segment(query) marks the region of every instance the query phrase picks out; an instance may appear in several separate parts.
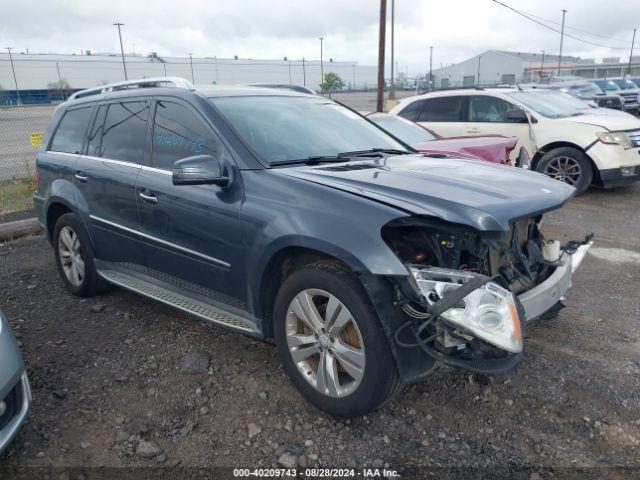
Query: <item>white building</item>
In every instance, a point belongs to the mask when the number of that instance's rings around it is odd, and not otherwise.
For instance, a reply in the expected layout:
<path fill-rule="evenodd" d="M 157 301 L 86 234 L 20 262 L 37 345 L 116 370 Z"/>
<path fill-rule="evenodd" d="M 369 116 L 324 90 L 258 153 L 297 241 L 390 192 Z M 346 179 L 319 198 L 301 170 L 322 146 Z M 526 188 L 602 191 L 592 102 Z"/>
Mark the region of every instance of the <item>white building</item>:
<path fill-rule="evenodd" d="M 196 58 L 160 57 L 154 53 L 148 56 L 134 55 L 124 55 L 128 79 L 161 76 L 179 76 L 194 81 L 196 85 L 217 84 L 272 83 L 301 84 L 318 90 L 321 82 L 321 67 L 319 61 L 285 60 L 220 59 L 214 57 Z M 67 82 L 71 88 L 84 88 L 124 80 L 122 57 L 118 54 L 99 54 L 77 55 L 12 53 L 12 57 L 19 90 L 42 89 L 61 80 Z M 376 85 L 376 66 L 363 66 L 353 62 L 324 60 L 324 73 L 333 72 L 339 75 L 347 86 L 354 88 L 370 88 Z M 0 55 L 0 88 L 10 90 L 16 89 L 8 52 Z"/>
<path fill-rule="evenodd" d="M 538 53 L 490 50 L 459 63 L 433 70 L 433 88 L 446 88 L 478 85 L 485 86 L 504 84 L 523 83 L 537 81 L 543 77 L 556 76 L 558 72 L 558 55 L 553 55 Z M 563 55 L 560 75 L 573 75 L 588 78 L 603 78 L 621 76 L 627 74 L 628 60 L 624 61 L 619 58 L 603 58 L 601 63 L 596 63 L 594 59 L 583 59 L 579 57 Z M 640 57 L 633 57 L 631 75 L 640 75 Z"/>

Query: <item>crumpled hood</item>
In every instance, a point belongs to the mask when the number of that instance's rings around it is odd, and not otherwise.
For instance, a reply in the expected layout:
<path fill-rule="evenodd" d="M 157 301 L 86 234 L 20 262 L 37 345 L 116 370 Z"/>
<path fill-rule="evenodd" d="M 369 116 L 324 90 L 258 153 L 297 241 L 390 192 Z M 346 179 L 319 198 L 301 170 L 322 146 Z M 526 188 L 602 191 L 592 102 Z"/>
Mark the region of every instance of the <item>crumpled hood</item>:
<path fill-rule="evenodd" d="M 486 161 L 505 164 L 509 162 L 509 154 L 515 147 L 517 143 L 517 138 L 498 135 L 486 135 L 482 136 L 450 137 L 412 145 L 413 148 L 421 152 L 456 154 L 465 158 L 469 157 L 476 158 L 480 158 Z"/>
<path fill-rule="evenodd" d="M 366 159 L 344 163 L 276 169 L 275 172 L 335 188 L 395 207 L 411 214 L 433 216 L 450 222 L 468 225 L 482 231 L 509 231 L 509 221 L 517 218 L 528 217 L 561 207 L 575 192 L 574 188 L 538 173 L 518 168 L 452 157 L 434 158 L 418 154 L 374 159 Z"/>
<path fill-rule="evenodd" d="M 573 122 L 594 125 L 612 131 L 639 129 L 640 127 L 640 120 L 629 113 L 613 110 L 610 112 L 595 111 L 591 113 L 580 115 L 573 117 L 568 117 L 567 119 Z M 608 110 L 606 109 L 593 109 L 596 110 Z"/>

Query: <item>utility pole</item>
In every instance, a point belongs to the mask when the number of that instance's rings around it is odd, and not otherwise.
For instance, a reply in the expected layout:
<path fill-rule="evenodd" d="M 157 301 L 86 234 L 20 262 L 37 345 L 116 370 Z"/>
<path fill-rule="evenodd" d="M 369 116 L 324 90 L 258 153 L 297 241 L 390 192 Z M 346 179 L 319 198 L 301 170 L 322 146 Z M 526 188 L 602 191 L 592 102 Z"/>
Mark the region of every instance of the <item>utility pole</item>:
<path fill-rule="evenodd" d="M 562 16 L 561 33 L 560 45 L 558 61 L 558 66 L 557 75 L 560 76 L 561 65 L 562 59 L 563 41 L 564 35 L 565 17 L 567 10 L 563 8 L 562 12 Z"/>
<path fill-rule="evenodd" d="M 635 40 L 636 30 L 636 28 L 634 28 L 633 32 L 633 36 L 632 40 L 631 49 L 629 60 L 628 69 L 628 75 L 631 75 L 631 66 L 633 53 Z"/>
<path fill-rule="evenodd" d="M 477 69 L 477 86 L 480 87 L 480 71 L 481 59 L 481 55 L 478 56 Z"/>
<path fill-rule="evenodd" d="M 324 86 L 323 88 L 324 82 L 323 61 L 323 42 L 324 38 L 323 37 L 319 37 L 320 43 L 320 59 L 321 79 L 321 83 L 320 88 L 321 86 L 321 92 L 325 91 L 324 90 Z"/>
<path fill-rule="evenodd" d="M 291 67 L 291 61 L 288 59 L 287 58 L 288 64 L 288 71 L 289 81 L 289 85 L 292 85 Z"/>
<path fill-rule="evenodd" d="M 386 21 L 386 14 L 387 4 L 386 0 L 380 0 L 380 11 L 379 34 L 378 70 L 377 87 L 377 97 L 376 112 L 383 112 L 384 88 L 384 74 L 385 52 Z"/>
<path fill-rule="evenodd" d="M 394 59 L 394 20 L 395 0 L 391 0 L 391 66 L 390 64 L 391 70 L 391 82 L 389 94 L 389 99 L 394 101 L 396 97 L 395 92 Z"/>
<path fill-rule="evenodd" d="M 125 60 L 123 46 L 121 31 L 121 26 L 125 25 L 119 22 L 117 22 L 112 25 L 117 26 L 121 51 L 124 75 L 125 81 L 128 80 Z"/>
<path fill-rule="evenodd" d="M 430 52 L 429 71 L 429 79 L 427 89 L 431 91 L 433 83 L 432 71 L 433 51 L 433 46 L 431 46 L 430 48 Z"/>
<path fill-rule="evenodd" d="M 541 81 L 544 76 L 544 66 L 545 54 L 545 50 L 542 50 L 541 69 L 540 77 Z"/>
<path fill-rule="evenodd" d="M 192 83 L 195 83 L 194 75 L 193 64 L 192 54 L 193 53 L 189 52 L 190 66 L 192 79 Z"/>
<path fill-rule="evenodd" d="M 302 57 L 302 61 L 303 75 L 303 86 L 306 86 L 306 74 L 305 59 L 306 58 Z"/>
<path fill-rule="evenodd" d="M 18 104 L 21 104 L 21 100 L 19 90 L 15 69 L 12 57 L 11 50 L 14 48 L 9 46 L 4 49 L 8 50 L 10 62 L 14 79 Z"/>

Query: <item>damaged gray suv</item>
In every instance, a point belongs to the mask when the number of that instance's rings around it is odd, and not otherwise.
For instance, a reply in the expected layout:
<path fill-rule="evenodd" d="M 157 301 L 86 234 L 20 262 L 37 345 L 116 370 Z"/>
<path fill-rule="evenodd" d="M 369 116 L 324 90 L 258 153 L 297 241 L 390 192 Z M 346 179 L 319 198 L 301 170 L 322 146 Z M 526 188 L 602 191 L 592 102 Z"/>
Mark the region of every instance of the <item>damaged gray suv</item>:
<path fill-rule="evenodd" d="M 196 89 L 184 79 L 161 78 L 109 85 L 77 93 L 55 111 L 37 159 L 39 181 L 35 201 L 40 221 L 50 238 L 62 280 L 70 292 L 82 296 L 98 294 L 111 284 L 128 289 L 215 324 L 276 343 L 285 370 L 304 397 L 323 410 L 337 416 L 359 416 L 377 408 L 407 382 L 424 377 L 441 364 L 490 374 L 512 370 L 523 357 L 525 323 L 557 310 L 574 272 L 591 244 L 590 239 L 563 245 L 545 238 L 539 228 L 543 213 L 562 207 L 576 190 L 538 173 L 445 155 L 421 155 L 359 114 L 325 97 L 242 86 Z"/>

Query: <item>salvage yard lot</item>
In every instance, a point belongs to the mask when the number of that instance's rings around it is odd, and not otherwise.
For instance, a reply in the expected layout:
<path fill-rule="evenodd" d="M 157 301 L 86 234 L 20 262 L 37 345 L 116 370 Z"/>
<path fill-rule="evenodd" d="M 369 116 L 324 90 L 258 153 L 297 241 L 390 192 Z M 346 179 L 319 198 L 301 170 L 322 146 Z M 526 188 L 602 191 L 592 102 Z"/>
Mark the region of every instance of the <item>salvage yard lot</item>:
<path fill-rule="evenodd" d="M 332 466 L 388 466 L 401 470 L 430 466 L 531 467 L 543 473 L 561 467 L 640 466 L 640 333 L 638 329 L 640 277 L 640 185 L 613 191 L 592 190 L 543 220 L 543 233 L 565 240 L 577 239 L 594 230 L 597 248 L 585 260 L 568 295 L 567 306 L 556 319 L 539 322 L 528 329 L 525 360 L 510 374 L 488 378 L 459 371 L 408 386 L 391 402 L 365 418 L 339 422 L 313 408 L 292 386 L 282 369 L 274 346 L 205 324 L 156 303 L 119 289 L 85 301 L 67 294 L 57 273 L 51 248 L 42 235 L 0 245 L 1 305 L 22 345 L 35 398 L 29 421 L 2 461 L 0 469 L 15 466 L 54 466 L 63 469 L 81 466 L 273 466 L 286 450 L 302 464 Z"/>

